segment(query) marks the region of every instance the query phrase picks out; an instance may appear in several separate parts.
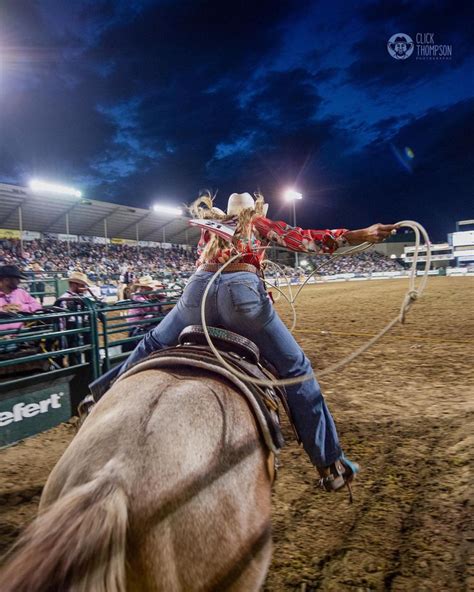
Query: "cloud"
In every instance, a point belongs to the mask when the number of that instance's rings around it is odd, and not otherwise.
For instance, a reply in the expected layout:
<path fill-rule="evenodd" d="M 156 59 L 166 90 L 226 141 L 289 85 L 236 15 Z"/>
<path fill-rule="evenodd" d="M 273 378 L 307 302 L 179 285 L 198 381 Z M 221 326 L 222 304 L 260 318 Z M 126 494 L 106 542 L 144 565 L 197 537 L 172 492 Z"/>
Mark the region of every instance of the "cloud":
<path fill-rule="evenodd" d="M 472 172 L 474 165 L 474 99 L 463 101 L 444 109 L 431 109 L 420 117 L 411 119 L 390 137 L 381 136 L 364 149 L 347 158 L 339 160 L 337 167 L 341 182 L 347 187 L 346 206 L 352 225 L 359 226 L 368 224 L 367 211 L 372 212 L 373 221 L 412 219 L 425 224 L 435 240 L 446 240 L 446 230 L 453 231 L 455 221 L 468 216 L 472 197 Z M 390 144 L 402 148 L 406 146 L 412 149 L 414 154 L 412 174 L 408 174 L 394 155 Z"/>

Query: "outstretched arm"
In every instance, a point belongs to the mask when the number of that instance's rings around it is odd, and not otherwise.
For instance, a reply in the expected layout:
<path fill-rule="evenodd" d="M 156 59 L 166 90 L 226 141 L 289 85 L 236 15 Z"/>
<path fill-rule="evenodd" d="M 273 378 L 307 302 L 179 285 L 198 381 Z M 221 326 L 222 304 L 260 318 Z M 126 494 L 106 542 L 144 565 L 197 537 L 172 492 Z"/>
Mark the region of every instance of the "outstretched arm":
<path fill-rule="evenodd" d="M 255 233 L 257 239 L 274 242 L 293 251 L 302 252 L 327 253 L 331 253 L 341 246 L 345 246 L 349 244 L 345 237 L 346 229 L 322 230 L 303 229 L 298 227 L 293 227 L 282 221 L 275 222 L 262 216 L 259 216 L 253 219 L 253 225 Z"/>
<path fill-rule="evenodd" d="M 277 243 L 293 251 L 323 253 L 332 253 L 341 246 L 356 245 L 366 242 L 373 243 L 383 242 L 398 226 L 394 225 L 375 224 L 364 229 L 352 230 L 343 229 L 321 230 L 303 229 L 291 226 L 282 221 L 275 222 L 262 216 L 253 219 L 254 230 L 257 238 Z"/>

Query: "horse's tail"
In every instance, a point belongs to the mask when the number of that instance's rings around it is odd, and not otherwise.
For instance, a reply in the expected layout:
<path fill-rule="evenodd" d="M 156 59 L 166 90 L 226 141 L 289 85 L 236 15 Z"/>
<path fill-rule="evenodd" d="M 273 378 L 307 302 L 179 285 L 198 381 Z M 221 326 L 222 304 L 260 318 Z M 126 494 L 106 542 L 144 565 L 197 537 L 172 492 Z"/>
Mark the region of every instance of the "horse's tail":
<path fill-rule="evenodd" d="M 127 496 L 117 479 L 108 471 L 106 466 L 92 481 L 77 487 L 58 499 L 49 507 L 29 526 L 11 551 L 11 557 L 0 576 L 0 590 L 6 592 L 126 592 L 125 560 L 127 520 Z"/>

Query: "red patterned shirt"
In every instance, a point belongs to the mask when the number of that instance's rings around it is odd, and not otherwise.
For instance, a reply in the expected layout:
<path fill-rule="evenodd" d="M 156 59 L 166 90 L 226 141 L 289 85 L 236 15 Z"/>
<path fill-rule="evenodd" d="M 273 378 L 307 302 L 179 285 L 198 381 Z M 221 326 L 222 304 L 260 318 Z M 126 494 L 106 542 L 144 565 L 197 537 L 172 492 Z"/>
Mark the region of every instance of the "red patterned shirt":
<path fill-rule="evenodd" d="M 245 255 L 238 261 L 252 264 L 259 268 L 261 262 L 265 257 L 265 249 L 258 248 L 273 243 L 296 252 L 322 254 L 330 254 L 340 247 L 349 245 L 344 236 L 348 229 L 318 230 L 305 230 L 298 227 L 293 227 L 282 221 L 275 222 L 262 216 L 257 216 L 252 221 L 252 233 L 250 239 L 240 238 L 227 248 L 223 248 L 211 259 L 203 260 L 203 251 L 212 235 L 210 230 L 201 230 L 201 238 L 198 245 L 198 252 L 200 256 L 197 264 L 210 263 L 218 263 L 223 264 L 236 254 L 235 249 Z"/>

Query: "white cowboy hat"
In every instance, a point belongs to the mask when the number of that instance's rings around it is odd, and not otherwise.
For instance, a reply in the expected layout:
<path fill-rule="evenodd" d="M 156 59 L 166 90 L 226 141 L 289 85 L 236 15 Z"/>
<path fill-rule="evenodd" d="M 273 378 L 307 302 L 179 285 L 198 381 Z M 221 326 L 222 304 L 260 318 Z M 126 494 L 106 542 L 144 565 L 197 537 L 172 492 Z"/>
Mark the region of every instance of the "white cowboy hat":
<path fill-rule="evenodd" d="M 237 215 L 244 209 L 251 208 L 255 208 L 255 202 L 253 197 L 249 193 L 245 192 L 246 193 L 235 193 L 231 194 L 228 200 L 227 213 L 229 215 Z"/>
<path fill-rule="evenodd" d="M 70 273 L 67 279 L 70 284 L 72 282 L 84 285 L 88 287 L 92 286 L 93 284 L 89 280 L 86 274 L 78 271 L 72 271 L 74 272 Z"/>
<path fill-rule="evenodd" d="M 135 282 L 131 285 L 132 289 L 138 287 L 144 287 L 149 288 L 153 290 L 158 289 L 163 287 L 163 285 L 157 281 L 153 280 L 152 276 L 148 275 L 147 275 L 140 278 Z"/>
<path fill-rule="evenodd" d="M 228 201 L 227 211 L 227 215 L 237 215 L 244 209 L 251 208 L 255 208 L 255 202 L 253 197 L 248 193 L 246 192 L 241 194 L 235 193 L 231 194 Z M 267 215 L 269 204 L 263 204 L 263 216 Z"/>

